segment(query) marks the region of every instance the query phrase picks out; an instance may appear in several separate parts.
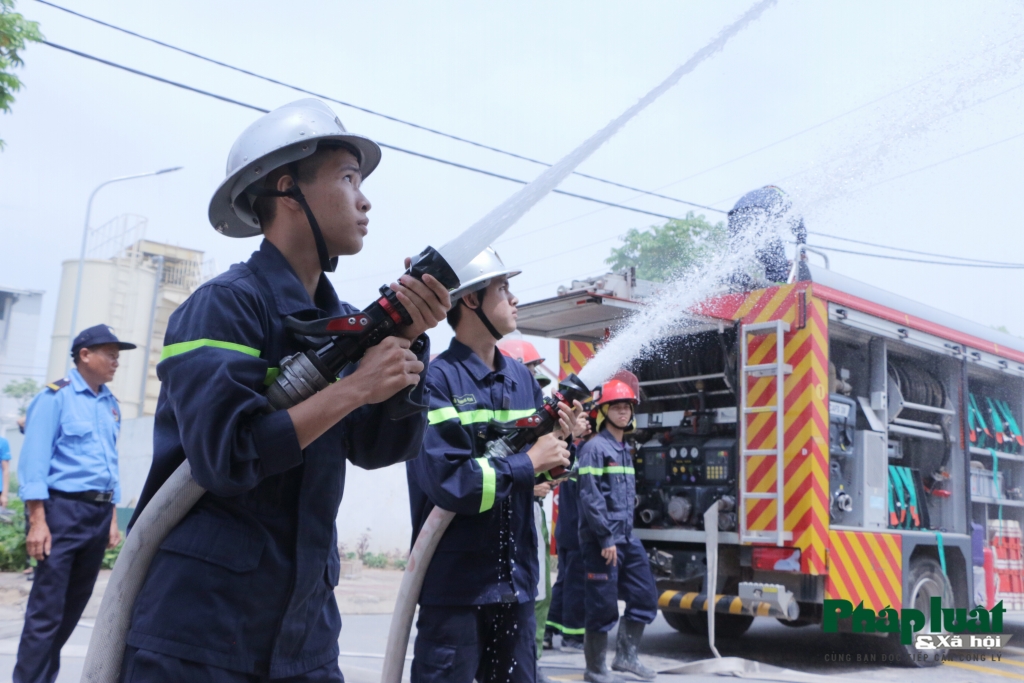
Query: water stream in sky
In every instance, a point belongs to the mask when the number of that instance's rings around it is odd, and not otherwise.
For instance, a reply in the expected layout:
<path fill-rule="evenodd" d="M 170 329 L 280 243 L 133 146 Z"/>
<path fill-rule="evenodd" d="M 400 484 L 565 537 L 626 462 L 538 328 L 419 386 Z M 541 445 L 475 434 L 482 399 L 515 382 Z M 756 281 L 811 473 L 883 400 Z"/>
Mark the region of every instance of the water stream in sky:
<path fill-rule="evenodd" d="M 531 182 L 460 234 L 438 250 L 454 270 L 459 271 L 514 224 L 625 124 L 707 59 L 722 49 L 728 41 L 774 4 L 776 0 L 759 0 L 735 22 L 725 28 L 709 43 L 632 106 Z"/>

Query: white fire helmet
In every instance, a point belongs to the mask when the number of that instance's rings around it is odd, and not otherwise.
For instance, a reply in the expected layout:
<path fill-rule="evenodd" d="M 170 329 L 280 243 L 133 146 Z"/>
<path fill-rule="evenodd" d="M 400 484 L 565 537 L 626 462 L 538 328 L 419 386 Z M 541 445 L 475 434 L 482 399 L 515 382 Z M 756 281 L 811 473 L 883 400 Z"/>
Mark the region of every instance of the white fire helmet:
<path fill-rule="evenodd" d="M 307 98 L 284 105 L 262 116 L 249 126 L 236 140 L 229 153 L 225 178 L 212 197 L 208 212 L 210 222 L 217 231 L 229 237 L 247 237 L 261 234 L 262 227 L 252 208 L 256 195 L 254 185 L 276 169 L 312 155 L 320 144 L 327 142 L 344 143 L 356 149 L 360 156 L 360 170 L 364 179 L 376 168 L 381 158 L 381 150 L 376 143 L 365 137 L 348 133 L 335 113 L 320 100 Z"/>
<path fill-rule="evenodd" d="M 501 259 L 492 247 L 488 247 L 479 254 L 467 265 L 458 272 L 460 286 L 449 294 L 453 304 L 466 294 L 483 289 L 488 286 L 492 279 L 503 275 L 511 279 L 523 271 L 509 269 L 503 263 Z"/>

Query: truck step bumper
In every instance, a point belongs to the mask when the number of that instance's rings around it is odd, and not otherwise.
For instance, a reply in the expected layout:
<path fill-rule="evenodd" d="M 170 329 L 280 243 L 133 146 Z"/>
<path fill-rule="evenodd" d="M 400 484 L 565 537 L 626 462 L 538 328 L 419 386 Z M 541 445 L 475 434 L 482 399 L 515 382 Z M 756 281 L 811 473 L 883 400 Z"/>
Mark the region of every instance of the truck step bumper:
<path fill-rule="evenodd" d="M 796 601 L 790 601 L 783 610 L 776 602 L 749 599 L 734 595 L 720 595 L 715 595 L 714 608 L 717 613 L 769 617 L 792 621 L 799 618 L 799 606 Z M 662 611 L 682 613 L 708 611 L 708 596 L 702 593 L 667 590 L 661 593 L 658 604 Z"/>

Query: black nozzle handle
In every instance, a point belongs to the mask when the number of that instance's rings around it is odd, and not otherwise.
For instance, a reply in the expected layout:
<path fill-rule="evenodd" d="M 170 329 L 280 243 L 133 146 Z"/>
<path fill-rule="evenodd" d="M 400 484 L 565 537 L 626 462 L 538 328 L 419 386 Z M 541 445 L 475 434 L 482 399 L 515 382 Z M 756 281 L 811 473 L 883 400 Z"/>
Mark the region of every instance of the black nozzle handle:
<path fill-rule="evenodd" d="M 448 289 L 453 290 L 460 286 L 459 277 L 439 252 L 429 245 L 424 251 L 412 259 L 411 266 L 407 272 L 418 279 L 422 280 L 423 275 L 428 273 L 434 277 Z"/>
<path fill-rule="evenodd" d="M 558 384 L 558 392 L 570 403 L 575 400 L 583 402 L 591 396 L 591 391 L 580 379 L 575 373 L 571 373 Z"/>

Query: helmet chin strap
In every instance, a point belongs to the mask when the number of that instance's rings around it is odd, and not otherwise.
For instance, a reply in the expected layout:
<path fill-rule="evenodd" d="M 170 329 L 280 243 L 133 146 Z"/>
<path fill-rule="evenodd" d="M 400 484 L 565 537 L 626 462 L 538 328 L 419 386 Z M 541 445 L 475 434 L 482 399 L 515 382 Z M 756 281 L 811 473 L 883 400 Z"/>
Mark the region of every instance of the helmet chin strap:
<path fill-rule="evenodd" d="M 297 169 L 294 163 L 288 166 L 292 174 L 293 184 L 288 190 L 282 191 L 262 188 L 258 192 L 258 196 L 281 197 L 289 197 L 298 202 L 305 214 L 313 234 L 321 270 L 325 272 L 334 272 L 338 262 L 338 257 L 330 257 L 327 248 L 322 232 L 314 215 L 307 201 L 297 183 Z"/>
<path fill-rule="evenodd" d="M 503 336 L 493 325 L 482 309 L 483 298 L 486 288 L 480 291 L 478 298 L 480 304 L 475 308 L 470 308 L 465 302 L 463 297 L 458 301 L 475 314 L 495 340 L 501 340 Z"/>

